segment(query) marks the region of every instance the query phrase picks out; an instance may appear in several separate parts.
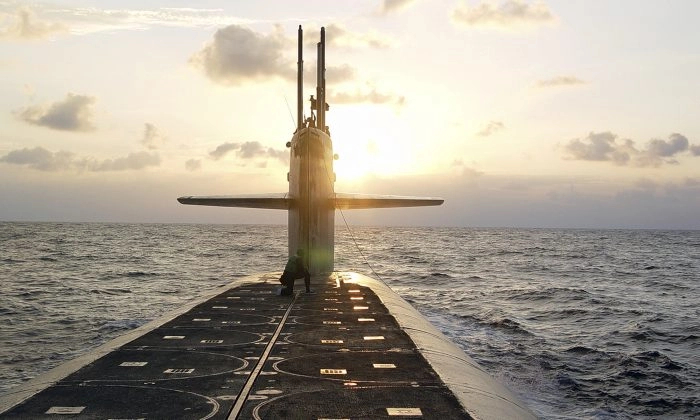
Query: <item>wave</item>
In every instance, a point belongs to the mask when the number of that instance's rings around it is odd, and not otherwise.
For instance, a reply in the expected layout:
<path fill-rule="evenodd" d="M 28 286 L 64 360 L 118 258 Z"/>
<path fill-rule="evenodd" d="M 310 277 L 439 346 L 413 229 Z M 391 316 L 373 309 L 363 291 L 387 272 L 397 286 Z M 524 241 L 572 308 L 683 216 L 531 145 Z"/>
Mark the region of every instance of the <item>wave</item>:
<path fill-rule="evenodd" d="M 529 335 L 534 335 L 524 328 L 521 324 L 516 321 L 512 320 L 508 318 L 504 318 L 502 319 L 490 322 L 487 324 L 498 329 L 506 330 L 513 333 Z"/>
<path fill-rule="evenodd" d="M 431 273 L 428 275 L 423 275 L 419 277 L 423 280 L 430 278 L 444 278 L 448 279 L 453 277 L 452 276 L 448 274 L 437 272 L 433 272 L 435 273 Z"/>
<path fill-rule="evenodd" d="M 157 273 L 140 271 L 131 271 L 124 274 L 128 277 L 141 277 L 154 276 L 158 276 L 161 274 Z"/>

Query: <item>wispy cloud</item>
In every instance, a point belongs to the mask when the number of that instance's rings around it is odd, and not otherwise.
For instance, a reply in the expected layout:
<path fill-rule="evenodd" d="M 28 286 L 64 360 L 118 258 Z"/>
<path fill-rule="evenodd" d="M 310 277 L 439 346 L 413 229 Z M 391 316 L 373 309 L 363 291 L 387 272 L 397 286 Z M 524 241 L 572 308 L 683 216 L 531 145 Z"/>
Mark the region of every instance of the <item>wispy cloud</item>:
<path fill-rule="evenodd" d="M 31 124 L 45 127 L 57 130 L 70 131 L 93 131 L 95 127 L 92 121 L 92 106 L 95 102 L 97 98 L 89 96 L 68 93 L 65 99 L 48 105 L 31 106 L 21 111 L 17 112 L 17 116 L 24 121 Z"/>
<path fill-rule="evenodd" d="M 161 162 L 159 154 L 142 151 L 140 152 L 131 153 L 126 156 L 114 159 L 107 159 L 99 162 L 95 165 L 88 168 L 89 170 L 96 171 L 113 171 L 136 170 L 140 170 L 152 166 L 159 166 Z"/>
<path fill-rule="evenodd" d="M 559 87 L 568 86 L 574 86 L 588 83 L 574 76 L 559 76 L 548 79 L 540 80 L 535 83 L 535 86 L 539 88 Z"/>
<path fill-rule="evenodd" d="M 228 15 L 222 9 L 200 8 L 166 8 L 144 9 L 105 9 L 97 7 L 58 7 L 49 3 L 34 3 L 29 7 L 17 2 L 9 1 L 0 3 L 0 37 L 30 39 L 44 38 L 56 33 L 69 33 L 77 35 L 106 31 L 129 30 L 144 30 L 157 26 L 198 27 L 212 27 L 236 24 L 250 23 L 252 20 Z"/>
<path fill-rule="evenodd" d="M 378 14 L 382 15 L 386 15 L 395 13 L 406 9 L 412 5 L 416 3 L 416 0 L 383 0 L 379 10 L 378 9 Z"/>
<path fill-rule="evenodd" d="M 150 150 L 154 150 L 159 148 L 166 140 L 165 136 L 162 135 L 156 126 L 150 123 L 145 123 L 144 132 L 143 136 L 140 142 L 143 146 Z"/>
<path fill-rule="evenodd" d="M 190 159 L 185 162 L 185 168 L 190 171 L 196 171 L 201 169 L 202 165 L 202 164 L 201 160 L 197 159 Z"/>
<path fill-rule="evenodd" d="M 273 158 L 282 162 L 287 163 L 289 160 L 289 152 L 285 150 L 280 150 L 264 146 L 259 142 L 255 141 L 241 143 L 232 143 L 228 142 L 220 145 L 214 150 L 209 153 L 209 157 L 218 161 L 233 151 L 239 159 L 247 160 Z"/>
<path fill-rule="evenodd" d="M 215 159 L 213 160 L 218 160 L 222 158 L 231 151 L 237 150 L 241 147 L 239 143 L 231 143 L 227 142 L 220 145 L 214 150 L 209 153 L 210 158 Z"/>
<path fill-rule="evenodd" d="M 460 25 L 469 26 L 480 26 L 506 28 L 539 26 L 556 22 L 556 17 L 545 3 L 538 1 L 529 3 L 523 0 L 506 0 L 499 3 L 492 1 L 483 1 L 472 7 L 463 0 L 453 12 L 452 17 L 453 22 Z"/>
<path fill-rule="evenodd" d="M 363 33 L 353 32 L 349 30 L 344 26 L 340 24 L 331 24 L 326 27 L 327 47 L 340 47 L 357 49 L 358 48 L 379 48 L 377 49 L 388 48 L 396 43 L 388 36 L 372 31 Z M 315 45 L 317 41 L 314 39 L 307 41 Z"/>
<path fill-rule="evenodd" d="M 340 92 L 334 93 L 331 97 L 331 102 L 335 104 L 347 104 L 366 103 L 378 105 L 392 105 L 400 107 L 405 104 L 405 97 L 394 93 L 388 93 L 379 91 L 376 87 L 370 87 L 368 90 L 357 89 L 353 92 Z"/>
<path fill-rule="evenodd" d="M 12 151 L 0 158 L 0 162 L 10 164 L 25 166 L 37 170 L 49 172 L 66 171 L 88 171 L 92 172 L 138 170 L 160 165 L 161 160 L 159 154 L 144 152 L 131 153 L 124 157 L 113 159 L 98 160 L 91 158 L 76 156 L 73 152 L 64 151 L 52 152 L 42 147 L 26 148 Z"/>
<path fill-rule="evenodd" d="M 696 153 L 700 147 L 696 145 L 691 146 L 687 138 L 679 133 L 669 135 L 668 140 L 652 139 L 647 143 L 645 148 L 637 148 L 635 142 L 629 139 L 619 139 L 617 135 L 610 132 L 591 133 L 583 139 L 572 139 L 564 146 L 569 159 L 589 161 L 608 161 L 620 166 L 629 165 L 641 167 L 658 167 L 664 164 L 678 164 L 676 157 L 687 152 L 694 156 L 699 156 L 700 153 Z"/>
<path fill-rule="evenodd" d="M 55 22 L 39 19 L 31 8 L 27 7 L 21 7 L 13 12 L 0 11 L 0 39 L 14 39 L 31 40 L 48 38 L 53 35 L 67 31 L 67 27 L 63 24 L 59 22 Z"/>
<path fill-rule="evenodd" d="M 231 25 L 216 31 L 214 39 L 190 59 L 190 63 L 202 69 L 209 78 L 218 83 L 229 85 L 239 85 L 246 81 L 280 78 L 290 80 L 295 78 L 295 65 L 293 61 L 285 57 L 284 53 L 293 43 L 292 39 L 285 37 L 282 26 L 275 26 L 274 31 L 269 34 L 258 33 L 246 27 L 235 25 Z"/>
<path fill-rule="evenodd" d="M 486 137 L 496 133 L 504 129 L 505 127 L 503 123 L 499 121 L 490 121 L 483 129 L 476 133 L 476 135 L 482 137 Z"/>

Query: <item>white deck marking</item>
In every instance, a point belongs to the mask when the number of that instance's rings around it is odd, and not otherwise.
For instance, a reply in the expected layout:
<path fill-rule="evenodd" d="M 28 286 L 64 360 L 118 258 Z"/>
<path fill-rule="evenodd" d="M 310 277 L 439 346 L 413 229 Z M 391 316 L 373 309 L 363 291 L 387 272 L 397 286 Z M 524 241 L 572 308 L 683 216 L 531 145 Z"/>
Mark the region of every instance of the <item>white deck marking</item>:
<path fill-rule="evenodd" d="M 387 412 L 389 416 L 422 416 L 422 412 L 420 408 L 386 408 Z"/>
<path fill-rule="evenodd" d="M 167 369 L 162 373 L 175 374 L 180 374 L 180 373 L 184 374 L 188 374 L 192 373 L 196 369 L 190 368 L 170 368 L 172 369 Z"/>
<path fill-rule="evenodd" d="M 46 411 L 45 414 L 67 414 L 65 415 L 74 414 L 79 414 L 87 407 L 83 406 L 68 407 L 58 406 L 53 406 Z"/>
<path fill-rule="evenodd" d="M 347 370 L 345 369 L 320 369 L 320 374 L 325 375 L 345 375 L 347 374 Z"/>

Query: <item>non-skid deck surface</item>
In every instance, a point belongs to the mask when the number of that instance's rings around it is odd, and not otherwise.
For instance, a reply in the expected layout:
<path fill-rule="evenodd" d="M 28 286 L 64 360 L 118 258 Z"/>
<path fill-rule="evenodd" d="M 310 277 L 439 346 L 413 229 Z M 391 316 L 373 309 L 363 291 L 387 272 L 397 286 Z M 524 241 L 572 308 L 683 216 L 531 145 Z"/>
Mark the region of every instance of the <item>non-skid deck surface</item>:
<path fill-rule="evenodd" d="M 230 289 L 93 362 L 3 414 L 0 418 L 171 419 L 362 419 L 395 418 L 449 419 L 468 418 L 453 395 L 444 385 L 370 288 L 345 282 L 341 274 L 315 283 L 316 294 L 299 293 L 294 297 L 276 296 L 274 281 L 246 285 Z"/>

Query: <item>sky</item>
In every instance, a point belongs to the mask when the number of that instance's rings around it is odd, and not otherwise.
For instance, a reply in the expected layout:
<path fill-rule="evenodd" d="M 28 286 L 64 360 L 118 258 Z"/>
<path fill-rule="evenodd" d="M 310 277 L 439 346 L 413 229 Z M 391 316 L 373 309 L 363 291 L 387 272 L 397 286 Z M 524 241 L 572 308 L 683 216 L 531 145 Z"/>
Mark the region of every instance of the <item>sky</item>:
<path fill-rule="evenodd" d="M 489 227 L 700 229 L 700 34 L 696 20 L 700 12 L 698 1 L 501 0 L 216 1 L 54 1 L 46 2 L 0 2 L 0 221 L 33 221 L 208 223 L 286 223 L 285 211 L 182 206 L 175 199 L 180 196 L 287 192 L 288 151 L 285 146 L 296 125 L 296 37 L 299 24 L 305 29 L 305 97 L 315 89 L 315 46 L 321 26 L 326 27 L 327 117 L 336 154 L 336 191 L 442 197 L 447 201 L 441 207 L 344 211 L 348 224 Z"/>

